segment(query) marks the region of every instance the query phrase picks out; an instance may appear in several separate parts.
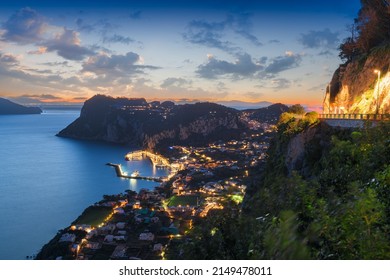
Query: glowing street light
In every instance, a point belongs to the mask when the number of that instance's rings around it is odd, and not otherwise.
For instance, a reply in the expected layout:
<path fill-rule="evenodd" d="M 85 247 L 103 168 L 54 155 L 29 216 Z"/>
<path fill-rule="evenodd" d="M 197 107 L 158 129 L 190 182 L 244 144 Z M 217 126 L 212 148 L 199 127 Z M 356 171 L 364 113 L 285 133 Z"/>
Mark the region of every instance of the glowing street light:
<path fill-rule="evenodd" d="M 377 86 L 377 99 L 376 104 L 377 102 L 376 106 L 377 104 L 376 109 L 376 114 L 379 114 L 379 95 L 380 91 L 379 88 L 380 90 L 379 86 L 381 71 L 376 69 L 375 71 L 374 69 L 374 73 L 378 74 L 377 83 L 376 88 Z"/>

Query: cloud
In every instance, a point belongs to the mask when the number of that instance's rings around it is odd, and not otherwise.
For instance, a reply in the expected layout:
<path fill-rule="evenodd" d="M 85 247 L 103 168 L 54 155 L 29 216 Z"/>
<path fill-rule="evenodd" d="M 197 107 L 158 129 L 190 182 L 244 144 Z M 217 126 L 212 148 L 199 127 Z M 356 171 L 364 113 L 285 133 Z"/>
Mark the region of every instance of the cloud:
<path fill-rule="evenodd" d="M 31 44 L 37 45 L 39 46 L 38 50 L 27 52 L 30 54 L 40 55 L 49 52 L 55 52 L 60 56 L 66 59 L 73 60 L 82 60 L 88 55 L 94 55 L 93 51 L 80 45 L 80 40 L 76 31 L 63 27 L 60 33 L 56 34 L 53 38 L 49 38 L 53 36 L 47 30 L 49 26 L 46 22 L 44 17 L 38 14 L 35 10 L 28 8 L 23 8 L 11 16 L 2 26 L 4 30 L 1 39 L 6 41 L 15 42 L 22 45 Z M 76 23 L 78 27 L 82 26 L 83 22 L 80 18 Z M 55 29 L 60 27 L 54 26 L 50 26 L 51 28 Z"/>
<path fill-rule="evenodd" d="M 271 41 L 270 39 L 268 43 L 272 44 L 275 43 L 273 44 L 277 44 L 281 43 L 281 41 L 276 39 L 272 39 Z"/>
<path fill-rule="evenodd" d="M 284 78 L 280 78 L 278 79 L 273 79 L 271 82 L 272 86 L 275 90 L 276 91 L 281 90 L 287 88 L 289 88 L 291 86 L 292 82 Z"/>
<path fill-rule="evenodd" d="M 159 69 L 159 67 L 152 66 L 148 65 L 141 65 L 142 59 L 137 53 L 129 52 L 125 55 L 109 55 L 102 53 L 89 57 L 88 60 L 83 63 L 82 68 L 82 72 L 91 72 L 97 75 L 104 75 L 112 77 L 122 77 L 127 76 L 132 74 L 143 73 L 145 69 Z"/>
<path fill-rule="evenodd" d="M 47 51 L 47 47 L 39 47 L 38 50 L 32 51 L 27 52 L 28 54 L 39 55 L 45 54 Z"/>
<path fill-rule="evenodd" d="M 19 65 L 19 61 L 18 61 L 17 57 L 11 54 L 4 54 L 0 52 L 0 64 L 1 64 L 8 67 L 10 66 L 14 66 Z"/>
<path fill-rule="evenodd" d="M 192 81 L 186 79 L 180 78 L 168 78 L 163 81 L 163 83 L 159 86 L 162 88 L 180 87 L 186 86 L 190 86 L 192 83 Z"/>
<path fill-rule="evenodd" d="M 186 59 L 182 62 L 185 64 L 192 64 L 193 62 L 193 61 L 189 59 Z"/>
<path fill-rule="evenodd" d="M 255 92 L 247 92 L 243 94 L 244 96 L 249 98 L 253 100 L 257 100 L 264 95 L 263 93 Z"/>
<path fill-rule="evenodd" d="M 50 94 L 46 94 L 34 95 L 25 94 L 27 95 L 22 95 L 19 97 L 35 98 L 39 99 L 40 100 L 44 99 L 49 100 L 58 100 L 63 98 Z"/>
<path fill-rule="evenodd" d="M 53 74 L 53 71 L 48 69 L 43 70 L 39 69 L 27 68 L 22 69 L 25 71 L 41 74 Z"/>
<path fill-rule="evenodd" d="M 114 25 L 110 20 L 106 19 L 99 19 L 94 25 L 97 29 L 98 27 L 102 30 L 99 31 L 103 33 L 114 30 L 118 27 L 115 23 Z"/>
<path fill-rule="evenodd" d="M 253 62 L 252 58 L 248 53 L 237 55 L 237 58 L 235 62 L 230 62 L 222 60 L 217 59 L 210 55 L 207 63 L 199 66 L 197 72 L 200 77 L 208 79 L 213 79 L 219 76 L 229 75 L 234 78 L 252 77 L 255 73 L 263 69 L 264 67 L 257 63 Z"/>
<path fill-rule="evenodd" d="M 41 70 L 31 69 L 22 65 L 21 64 L 17 57 L 7 54 L 0 52 L 0 82 L 7 83 L 7 91 L 10 92 L 15 91 L 19 92 L 28 88 L 29 92 L 40 91 L 43 89 L 47 92 L 52 89 L 56 91 L 60 90 L 67 90 L 72 86 L 64 80 L 59 74 L 55 74 L 50 70 Z"/>
<path fill-rule="evenodd" d="M 318 53 L 319 56 L 323 56 L 331 58 L 335 56 L 333 52 L 328 50 L 325 50 Z"/>
<path fill-rule="evenodd" d="M 119 34 L 114 34 L 110 36 L 104 36 L 103 39 L 103 43 L 122 43 L 128 45 L 131 43 L 135 42 L 135 40 L 127 36 L 117 35 Z"/>
<path fill-rule="evenodd" d="M 23 96 L 19 96 L 15 97 L 8 97 L 8 99 L 14 102 L 21 104 L 38 104 L 42 101 L 36 98 L 27 97 Z"/>
<path fill-rule="evenodd" d="M 3 23 L 2 28 L 5 30 L 2 36 L 2 40 L 14 42 L 21 44 L 25 44 L 34 43 L 42 41 L 42 36 L 45 31 L 46 25 L 44 18 L 35 11 L 29 8 L 23 8 L 11 16 L 7 21 Z"/>
<path fill-rule="evenodd" d="M 89 98 L 87 97 L 73 97 L 73 100 L 79 100 L 83 101 Z"/>
<path fill-rule="evenodd" d="M 52 66 L 59 66 L 70 67 L 68 61 L 65 61 L 61 62 L 51 62 L 41 63 L 41 65 Z"/>
<path fill-rule="evenodd" d="M 66 59 L 71 60 L 83 60 L 86 56 L 96 54 L 92 50 L 87 48 L 80 45 L 80 40 L 76 31 L 68 29 L 64 27 L 62 33 L 56 35 L 55 38 L 46 42 L 47 52 L 56 52 L 60 56 Z"/>
<path fill-rule="evenodd" d="M 187 26 L 187 33 L 183 33 L 183 38 L 187 41 L 193 44 L 203 45 L 209 47 L 220 49 L 229 52 L 235 50 L 231 42 L 222 40 L 222 32 L 226 26 L 226 22 L 209 22 L 201 20 L 192 20 Z"/>
<path fill-rule="evenodd" d="M 266 64 L 266 63 L 268 59 L 268 57 L 265 56 L 261 57 L 258 61 L 258 63 L 262 64 Z"/>
<path fill-rule="evenodd" d="M 132 19 L 140 19 L 141 17 L 142 11 L 138 10 L 139 11 L 136 11 L 132 13 L 129 14 L 129 17 Z"/>
<path fill-rule="evenodd" d="M 276 74 L 289 69 L 298 67 L 300 64 L 302 60 L 302 56 L 298 54 L 295 54 L 291 52 L 286 52 L 284 56 L 279 56 L 272 59 L 270 64 L 265 68 L 265 73 L 268 74 Z"/>
<path fill-rule="evenodd" d="M 327 28 L 321 31 L 316 31 L 312 30 L 307 33 L 302 33 L 299 38 L 298 40 L 304 47 L 309 48 L 315 49 L 318 48 L 334 48 L 338 45 L 339 39 L 339 33 L 330 31 L 331 30 Z"/>
<path fill-rule="evenodd" d="M 276 92 L 285 89 L 293 87 L 301 87 L 300 80 L 298 79 L 293 80 L 289 80 L 285 78 L 275 78 L 275 76 L 267 76 L 262 85 L 258 85 L 254 86 L 257 88 L 264 89 L 272 89 Z"/>
<path fill-rule="evenodd" d="M 217 90 L 220 91 L 226 91 L 227 89 L 226 84 L 222 82 L 218 82 L 216 86 Z"/>
<path fill-rule="evenodd" d="M 308 89 L 308 91 L 319 92 L 324 92 L 326 88 L 329 85 L 325 84 L 319 84 L 321 85 L 317 85 L 312 87 Z"/>
<path fill-rule="evenodd" d="M 261 46 L 263 45 L 255 35 L 251 32 L 253 27 L 253 25 L 250 19 L 253 15 L 250 13 L 241 13 L 234 15 L 230 15 L 227 21 L 229 25 L 231 25 L 234 32 L 240 35 L 244 38 L 246 39 L 256 46 Z"/>
<path fill-rule="evenodd" d="M 212 55 L 208 55 L 208 60 L 206 63 L 199 65 L 196 71 L 199 77 L 207 79 L 216 79 L 222 77 L 229 78 L 234 81 L 238 79 L 249 79 L 274 80 L 274 84 L 278 84 L 278 88 L 286 85 L 288 87 L 287 80 L 277 79 L 276 78 L 279 73 L 286 70 L 294 68 L 299 66 L 302 60 L 302 55 L 290 52 L 286 52 L 284 56 L 278 56 L 274 58 L 270 59 L 266 57 L 262 57 L 259 59 L 254 59 L 247 53 L 236 55 L 236 60 L 232 62 L 217 59 Z"/>
<path fill-rule="evenodd" d="M 95 26 L 94 26 L 90 24 L 85 23 L 85 21 L 83 19 L 79 18 L 76 20 L 77 30 L 79 31 L 83 31 L 89 33 L 95 30 Z"/>
<path fill-rule="evenodd" d="M 225 20 L 217 22 L 213 22 L 202 20 L 194 20 L 189 22 L 186 27 L 186 33 L 183 34 L 183 39 L 190 43 L 218 49 L 231 53 L 240 51 L 242 49 L 229 40 L 224 39 L 225 34 L 230 31 L 235 33 L 248 40 L 256 46 L 262 46 L 262 44 L 256 36 L 251 32 L 252 28 L 252 23 L 250 19 L 252 15 L 248 13 L 241 13 L 239 14 L 231 14 Z"/>
<path fill-rule="evenodd" d="M 49 94 L 25 94 L 23 95 L 8 97 L 13 101 L 22 104 L 39 104 L 48 102 L 50 103 L 63 101 L 63 98 L 55 95 Z"/>

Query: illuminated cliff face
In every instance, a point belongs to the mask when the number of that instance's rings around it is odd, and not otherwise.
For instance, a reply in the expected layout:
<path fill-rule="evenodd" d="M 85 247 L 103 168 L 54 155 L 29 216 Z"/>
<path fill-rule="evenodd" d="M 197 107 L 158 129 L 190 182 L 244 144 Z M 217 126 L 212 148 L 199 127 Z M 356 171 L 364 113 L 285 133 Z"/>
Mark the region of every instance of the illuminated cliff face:
<path fill-rule="evenodd" d="M 373 52 L 364 59 L 358 59 L 346 65 L 340 66 L 335 73 L 328 87 L 323 103 L 323 113 L 328 114 L 390 114 L 390 46 L 380 52 Z M 379 69 L 382 71 L 379 73 L 374 69 Z"/>
<path fill-rule="evenodd" d="M 390 73 L 387 73 L 386 76 L 377 81 L 374 88 L 366 91 L 359 97 L 356 98 L 349 108 L 348 113 L 356 113 L 373 114 L 377 113 L 381 114 L 390 113 Z"/>

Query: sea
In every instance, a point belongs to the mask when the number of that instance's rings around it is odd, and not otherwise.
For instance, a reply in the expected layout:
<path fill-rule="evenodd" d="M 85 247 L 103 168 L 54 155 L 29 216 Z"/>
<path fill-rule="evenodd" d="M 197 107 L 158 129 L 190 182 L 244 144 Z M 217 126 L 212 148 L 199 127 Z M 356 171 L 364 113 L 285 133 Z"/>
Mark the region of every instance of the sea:
<path fill-rule="evenodd" d="M 125 154 L 138 148 L 127 146 L 113 145 L 101 142 L 86 141 L 57 137 L 56 134 L 77 118 L 80 114 L 80 110 L 45 110 L 39 115 L 0 115 L 0 260 L 26 260 L 38 253 L 42 246 L 52 239 L 58 231 L 70 225 L 82 212 L 85 208 L 102 199 L 104 194 L 117 194 L 129 189 L 137 191 L 143 188 L 152 189 L 159 183 L 147 181 L 117 178 L 114 168 L 106 165 L 107 162 L 122 164 L 122 169 L 130 173 L 138 170 L 142 176 L 162 176 L 167 175 L 167 170 L 155 169 L 149 160 L 128 162 L 124 160 Z"/>

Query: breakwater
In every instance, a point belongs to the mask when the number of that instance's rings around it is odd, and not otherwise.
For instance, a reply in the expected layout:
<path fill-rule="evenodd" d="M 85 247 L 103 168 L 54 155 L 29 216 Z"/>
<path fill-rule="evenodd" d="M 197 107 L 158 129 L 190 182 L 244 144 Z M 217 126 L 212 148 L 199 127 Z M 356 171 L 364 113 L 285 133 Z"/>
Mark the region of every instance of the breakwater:
<path fill-rule="evenodd" d="M 127 179 L 135 179 L 152 181 L 157 182 L 162 182 L 164 181 L 164 177 L 160 177 L 144 176 L 135 176 L 129 175 L 126 173 L 122 171 L 121 164 L 108 163 L 105 165 L 109 166 L 114 167 L 117 175 L 119 177 Z"/>

